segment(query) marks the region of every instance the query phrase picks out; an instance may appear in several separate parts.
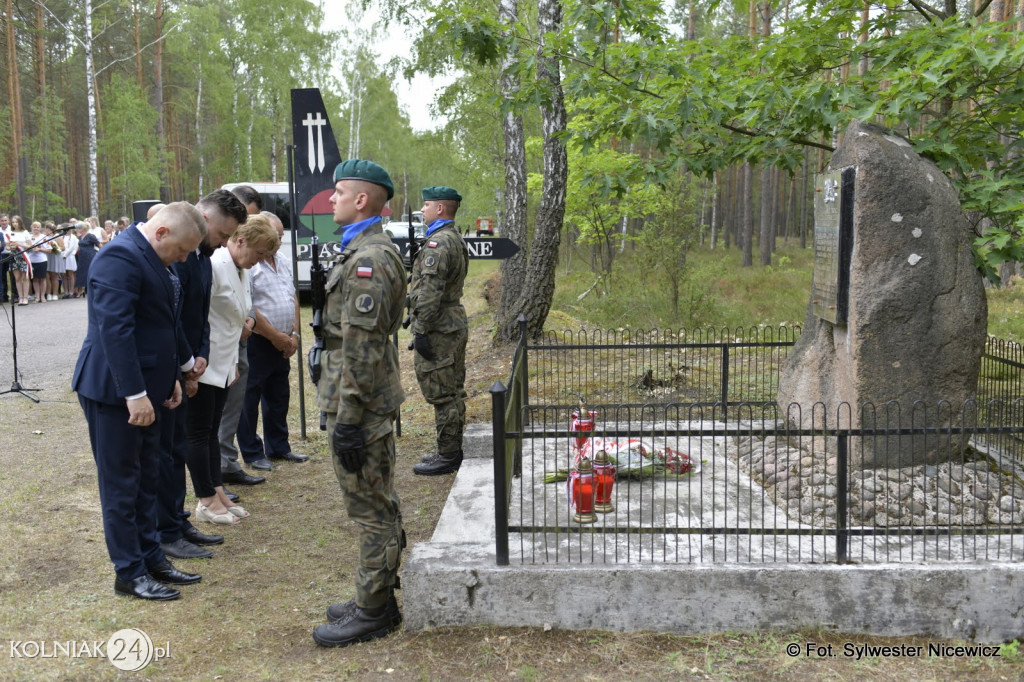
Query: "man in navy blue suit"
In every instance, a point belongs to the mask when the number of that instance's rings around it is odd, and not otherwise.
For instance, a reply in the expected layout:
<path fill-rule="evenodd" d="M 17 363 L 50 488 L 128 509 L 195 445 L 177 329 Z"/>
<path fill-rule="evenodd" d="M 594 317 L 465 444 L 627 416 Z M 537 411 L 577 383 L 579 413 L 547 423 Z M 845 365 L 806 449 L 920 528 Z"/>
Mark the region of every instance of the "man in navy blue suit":
<path fill-rule="evenodd" d="M 166 586 L 196 583 L 202 577 L 177 570 L 166 558 L 158 542 L 156 496 L 159 477 L 159 428 L 156 405 L 174 408 L 181 402 L 181 359 L 187 349 L 177 331 L 181 307 L 180 284 L 167 268 L 171 263 L 184 261 L 207 233 L 202 214 L 190 204 L 179 202 L 168 205 L 145 224 L 129 229 L 99 252 L 91 265 L 88 282 L 88 327 L 72 380 L 89 427 L 90 440 L 96 464 L 107 551 L 115 567 L 115 593 L 153 600 L 169 600 L 181 596 L 179 590 Z"/>
<path fill-rule="evenodd" d="M 222 535 L 202 533 L 189 522 L 184 506 L 186 491 L 185 467 L 187 449 L 186 434 L 188 395 L 194 392 L 195 381 L 205 372 L 210 350 L 210 329 L 208 321 L 212 279 L 210 256 L 218 248 L 225 245 L 237 228 L 248 217 L 244 205 L 228 190 L 215 190 L 201 199 L 196 206 L 205 218 L 207 234 L 197 248 L 183 261 L 174 264 L 172 270 L 179 279 L 184 303 L 179 324 L 179 333 L 184 339 L 188 349 L 182 353 L 186 393 L 181 406 L 173 411 L 164 407 L 161 429 L 161 478 L 158 493 L 158 528 L 161 546 L 167 556 L 183 559 L 212 557 L 212 553 L 201 545 L 215 545 L 223 542 Z"/>

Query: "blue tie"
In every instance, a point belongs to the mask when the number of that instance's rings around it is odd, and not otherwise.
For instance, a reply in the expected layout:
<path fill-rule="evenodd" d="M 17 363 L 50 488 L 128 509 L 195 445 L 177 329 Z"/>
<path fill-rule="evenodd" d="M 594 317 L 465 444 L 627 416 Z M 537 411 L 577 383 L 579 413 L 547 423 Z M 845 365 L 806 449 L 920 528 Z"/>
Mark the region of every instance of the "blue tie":
<path fill-rule="evenodd" d="M 181 301 L 182 291 L 180 280 L 172 271 L 168 270 L 169 275 L 174 289 L 174 302 L 173 309 L 176 314 Z"/>

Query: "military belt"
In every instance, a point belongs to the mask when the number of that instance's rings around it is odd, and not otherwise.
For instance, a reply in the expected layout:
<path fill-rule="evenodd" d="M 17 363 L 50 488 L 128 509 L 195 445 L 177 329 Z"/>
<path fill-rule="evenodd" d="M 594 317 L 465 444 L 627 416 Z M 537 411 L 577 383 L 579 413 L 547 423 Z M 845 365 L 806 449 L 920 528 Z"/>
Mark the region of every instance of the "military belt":
<path fill-rule="evenodd" d="M 329 351 L 341 350 L 343 347 L 343 338 L 328 337 L 324 339 L 324 350 Z M 390 336 L 388 334 L 384 334 L 381 338 L 386 342 Z"/>

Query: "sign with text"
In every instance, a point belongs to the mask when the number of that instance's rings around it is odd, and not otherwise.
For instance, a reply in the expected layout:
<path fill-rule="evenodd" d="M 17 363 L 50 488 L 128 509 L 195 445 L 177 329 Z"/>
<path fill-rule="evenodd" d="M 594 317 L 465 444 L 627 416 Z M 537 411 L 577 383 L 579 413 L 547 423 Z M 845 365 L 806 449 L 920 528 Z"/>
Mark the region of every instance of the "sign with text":
<path fill-rule="evenodd" d="M 469 253 L 471 259 L 507 259 L 519 251 L 519 247 L 511 240 L 506 238 L 470 238 L 465 239 Z M 329 266 L 329 261 L 341 253 L 340 245 L 337 240 L 319 243 L 319 257 L 325 266 Z M 409 256 L 409 240 L 405 238 L 392 238 L 393 242 L 406 260 Z M 311 245 L 307 243 L 299 243 L 297 250 L 297 259 L 307 261 L 311 259 Z"/>
<path fill-rule="evenodd" d="M 813 251 L 812 310 L 816 316 L 833 324 L 845 325 L 848 311 L 850 259 L 853 241 L 853 194 L 856 171 L 853 167 L 819 174 L 815 178 Z"/>

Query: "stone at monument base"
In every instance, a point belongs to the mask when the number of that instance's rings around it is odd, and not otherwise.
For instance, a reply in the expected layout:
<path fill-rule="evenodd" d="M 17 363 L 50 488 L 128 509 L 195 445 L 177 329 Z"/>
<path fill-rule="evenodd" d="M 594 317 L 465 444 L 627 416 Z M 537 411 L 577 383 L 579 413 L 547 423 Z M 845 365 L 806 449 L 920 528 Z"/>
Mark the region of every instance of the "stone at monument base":
<path fill-rule="evenodd" d="M 664 632 L 686 635 L 778 629 L 821 628 L 840 632 L 890 636 L 927 636 L 999 643 L 1022 636 L 1019 599 L 1007 597 L 1024 593 L 1024 565 L 1017 563 L 868 564 L 864 565 L 805 564 L 545 564 L 497 566 L 495 562 L 492 461 L 471 458 L 463 463 L 431 542 L 416 543 L 403 567 L 401 598 L 406 630 L 415 631 L 438 627 L 483 625 Z"/>
<path fill-rule="evenodd" d="M 792 423 L 811 429 L 814 403 L 824 403 L 832 413 L 840 403 L 849 403 L 853 428 L 946 426 L 959 424 L 964 402 L 975 395 L 987 324 L 987 307 L 981 277 L 974 267 L 971 247 L 973 232 L 960 207 L 956 191 L 935 164 L 918 156 L 906 141 L 875 126 L 854 121 L 828 166 L 832 170 L 856 168 L 847 324 L 834 325 L 812 315 L 810 303 L 802 336 L 794 347 L 780 378 L 778 404 Z M 852 467 L 894 467 L 938 462 L 961 453 L 929 447 L 929 440 L 919 436 L 900 438 L 898 448 L 891 439 L 885 451 L 876 450 L 868 437 L 851 449 Z M 865 402 L 874 405 L 875 413 L 860 411 Z M 940 415 L 939 401 L 947 401 L 946 415 Z M 918 400 L 929 407 L 924 411 L 913 406 Z"/>

